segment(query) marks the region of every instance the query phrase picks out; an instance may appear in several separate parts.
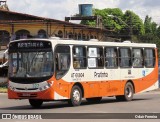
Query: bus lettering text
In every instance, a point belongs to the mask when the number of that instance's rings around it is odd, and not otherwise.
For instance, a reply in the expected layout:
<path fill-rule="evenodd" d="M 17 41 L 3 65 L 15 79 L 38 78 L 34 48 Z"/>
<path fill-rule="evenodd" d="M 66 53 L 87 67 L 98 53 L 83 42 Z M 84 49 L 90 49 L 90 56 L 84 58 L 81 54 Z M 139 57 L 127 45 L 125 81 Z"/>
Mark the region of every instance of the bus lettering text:
<path fill-rule="evenodd" d="M 104 77 L 108 77 L 108 73 L 104 72 L 99 72 L 101 73 L 94 72 L 94 77 L 100 78 Z"/>
<path fill-rule="evenodd" d="M 80 78 L 84 77 L 84 73 L 72 73 L 71 76 L 73 78 Z"/>

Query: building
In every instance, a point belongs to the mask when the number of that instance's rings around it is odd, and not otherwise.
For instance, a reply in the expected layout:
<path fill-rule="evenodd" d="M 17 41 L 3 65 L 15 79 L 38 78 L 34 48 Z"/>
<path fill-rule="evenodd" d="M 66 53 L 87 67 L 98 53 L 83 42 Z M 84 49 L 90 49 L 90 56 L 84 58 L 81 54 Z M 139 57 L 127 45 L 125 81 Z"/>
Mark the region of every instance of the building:
<path fill-rule="evenodd" d="M 84 25 L 76 24 L 64 21 L 57 20 L 55 19 L 40 17 L 27 14 L 20 13 L 11 11 L 5 10 L 0 9 L 0 50 L 2 50 L 6 48 L 6 46 L 9 42 L 9 41 L 22 38 L 47 38 L 52 36 L 56 36 L 62 38 L 68 38 L 78 40 L 82 40 L 97 39 L 101 41 L 104 41 L 108 39 L 107 34 L 108 30 L 99 28 L 89 27 Z"/>
<path fill-rule="evenodd" d="M 54 36 L 62 38 L 67 38 L 77 40 L 82 40 L 86 41 L 92 39 L 97 39 L 100 41 L 115 41 L 113 40 L 115 39 L 111 38 L 109 38 L 109 34 L 112 37 L 112 36 L 114 32 L 108 30 L 101 27 L 91 27 L 84 25 L 72 23 L 69 22 L 69 20 L 65 21 L 62 21 L 50 18 L 40 17 L 32 15 L 21 13 L 10 11 L 6 3 L 6 0 L 0 0 L 0 51 L 6 49 L 9 42 L 13 40 L 24 38 L 48 38 Z M 95 16 L 87 17 L 88 18 L 94 18 L 92 17 L 98 18 Z"/>

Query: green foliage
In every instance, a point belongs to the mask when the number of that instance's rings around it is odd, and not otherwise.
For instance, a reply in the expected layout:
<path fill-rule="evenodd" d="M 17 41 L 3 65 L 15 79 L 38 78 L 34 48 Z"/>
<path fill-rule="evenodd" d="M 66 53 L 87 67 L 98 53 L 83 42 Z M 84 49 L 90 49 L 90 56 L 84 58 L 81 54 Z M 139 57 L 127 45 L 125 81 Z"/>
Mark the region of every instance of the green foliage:
<path fill-rule="evenodd" d="M 147 15 L 145 18 L 144 24 L 145 34 L 144 35 L 139 37 L 140 41 L 141 41 L 145 43 L 155 43 L 157 46 L 159 50 L 158 49 L 159 53 L 160 56 L 160 26 L 158 26 L 158 24 L 152 21 L 152 18 Z"/>
<path fill-rule="evenodd" d="M 157 34 L 157 25 L 158 27 L 157 23 L 153 22 L 151 24 L 152 33 L 155 35 Z"/>
<path fill-rule="evenodd" d="M 140 19 L 140 17 L 133 12 L 128 10 L 127 10 L 124 15 L 124 21 L 126 24 L 125 28 L 129 28 L 131 30 L 125 29 L 129 32 L 131 33 L 129 34 L 136 35 L 143 35 L 144 33 L 144 27 L 142 19 Z"/>
<path fill-rule="evenodd" d="M 115 37 L 113 38 L 121 38 L 121 40 L 132 39 L 133 42 L 153 43 L 157 44 L 157 46 L 159 49 L 160 52 L 160 26 L 158 26 L 158 24 L 151 20 L 153 19 L 147 15 L 145 18 L 144 23 L 140 17 L 132 11 L 128 10 L 123 13 L 121 9 L 117 8 L 106 8 L 106 9 L 99 10 L 101 9 L 94 9 L 93 11 L 94 15 L 103 17 L 102 18 L 102 23 L 104 28 L 114 31 Z M 81 25 L 82 24 L 88 25 L 94 27 L 96 26 L 96 22 L 94 21 L 81 21 Z M 111 16 L 108 15 L 113 15 Z"/>
<path fill-rule="evenodd" d="M 103 10 L 97 9 L 93 9 L 93 12 L 95 16 L 101 16 L 102 18 L 102 23 L 104 28 L 111 30 L 113 30 L 120 35 L 127 35 L 131 34 L 136 35 L 143 35 L 144 33 L 144 27 L 142 19 L 140 19 L 140 17 L 133 12 L 131 11 L 126 11 L 124 14 L 121 9 L 117 8 L 107 8 L 105 9 L 101 9 Z M 88 26 L 96 27 L 96 22 L 94 21 L 87 21 L 89 20 L 81 21 L 81 24 L 90 25 Z"/>
<path fill-rule="evenodd" d="M 96 22 L 94 21 L 88 20 L 84 20 L 80 22 L 82 23 L 81 24 L 85 25 L 89 25 L 91 27 L 95 27 L 96 26 Z"/>
<path fill-rule="evenodd" d="M 114 18 L 108 17 L 108 15 L 112 15 L 117 17 L 119 18 L 123 18 L 123 13 L 121 9 L 117 8 L 111 9 L 112 8 L 108 8 L 106 9 L 101 10 L 97 9 L 93 9 L 93 14 L 96 16 L 101 16 L 102 18 L 102 23 L 105 28 L 109 29 L 113 29 L 118 32 L 119 31 L 123 28 L 122 27 L 120 24 L 121 23 L 116 22 L 118 21 L 113 19 Z M 81 20 L 81 24 L 90 25 L 88 26 L 96 27 L 96 22 L 94 21 L 83 20 L 82 22 Z"/>
<path fill-rule="evenodd" d="M 7 88 L 5 87 L 0 87 L 0 93 L 7 93 Z"/>
<path fill-rule="evenodd" d="M 160 38 L 160 26 L 159 26 L 156 31 L 156 35 Z"/>
<path fill-rule="evenodd" d="M 152 18 L 147 15 L 145 18 L 144 25 L 145 33 L 147 34 L 148 33 L 152 33 L 152 24 L 151 20 Z"/>

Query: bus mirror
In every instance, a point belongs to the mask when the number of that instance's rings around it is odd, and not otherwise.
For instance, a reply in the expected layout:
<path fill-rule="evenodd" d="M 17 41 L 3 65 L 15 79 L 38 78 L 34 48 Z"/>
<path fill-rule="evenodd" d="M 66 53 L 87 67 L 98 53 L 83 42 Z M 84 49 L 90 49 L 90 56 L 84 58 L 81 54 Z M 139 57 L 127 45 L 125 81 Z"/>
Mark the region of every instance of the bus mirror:
<path fill-rule="evenodd" d="M 9 49 L 5 50 L 3 54 L 3 58 L 2 63 L 5 63 L 8 59 L 8 50 Z"/>

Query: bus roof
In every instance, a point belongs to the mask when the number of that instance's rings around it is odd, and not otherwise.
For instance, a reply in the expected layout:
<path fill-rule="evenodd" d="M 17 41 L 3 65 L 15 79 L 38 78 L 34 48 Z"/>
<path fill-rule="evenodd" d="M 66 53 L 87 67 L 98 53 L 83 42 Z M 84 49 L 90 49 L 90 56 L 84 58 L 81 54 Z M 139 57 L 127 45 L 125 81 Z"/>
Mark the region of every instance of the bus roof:
<path fill-rule="evenodd" d="M 44 41 L 50 41 L 53 45 L 62 44 L 78 45 L 82 45 L 95 46 L 109 46 L 113 47 L 111 46 L 115 47 L 113 46 L 120 47 L 150 47 L 154 48 L 152 47 L 156 48 L 156 44 L 146 43 L 132 43 L 128 41 L 122 42 L 108 42 L 94 41 L 96 40 L 92 41 L 89 41 L 75 40 L 64 39 L 56 38 L 42 39 L 38 38 L 35 38 L 31 39 L 25 39 L 15 40 L 9 43 L 11 43 L 17 41 L 21 41 L 32 40 L 37 41 L 35 40 L 39 41 L 37 40 Z"/>
<path fill-rule="evenodd" d="M 156 44 L 144 43 L 133 43 L 119 42 L 107 42 L 93 41 L 82 41 L 68 40 L 49 40 L 54 44 L 65 44 L 78 45 L 82 45 L 97 46 L 109 46 L 113 47 L 111 46 L 115 47 L 113 46 L 119 47 L 117 46 L 122 47 L 129 47 L 127 46 L 132 47 L 150 47 L 154 48 L 152 47 L 156 48 Z"/>

